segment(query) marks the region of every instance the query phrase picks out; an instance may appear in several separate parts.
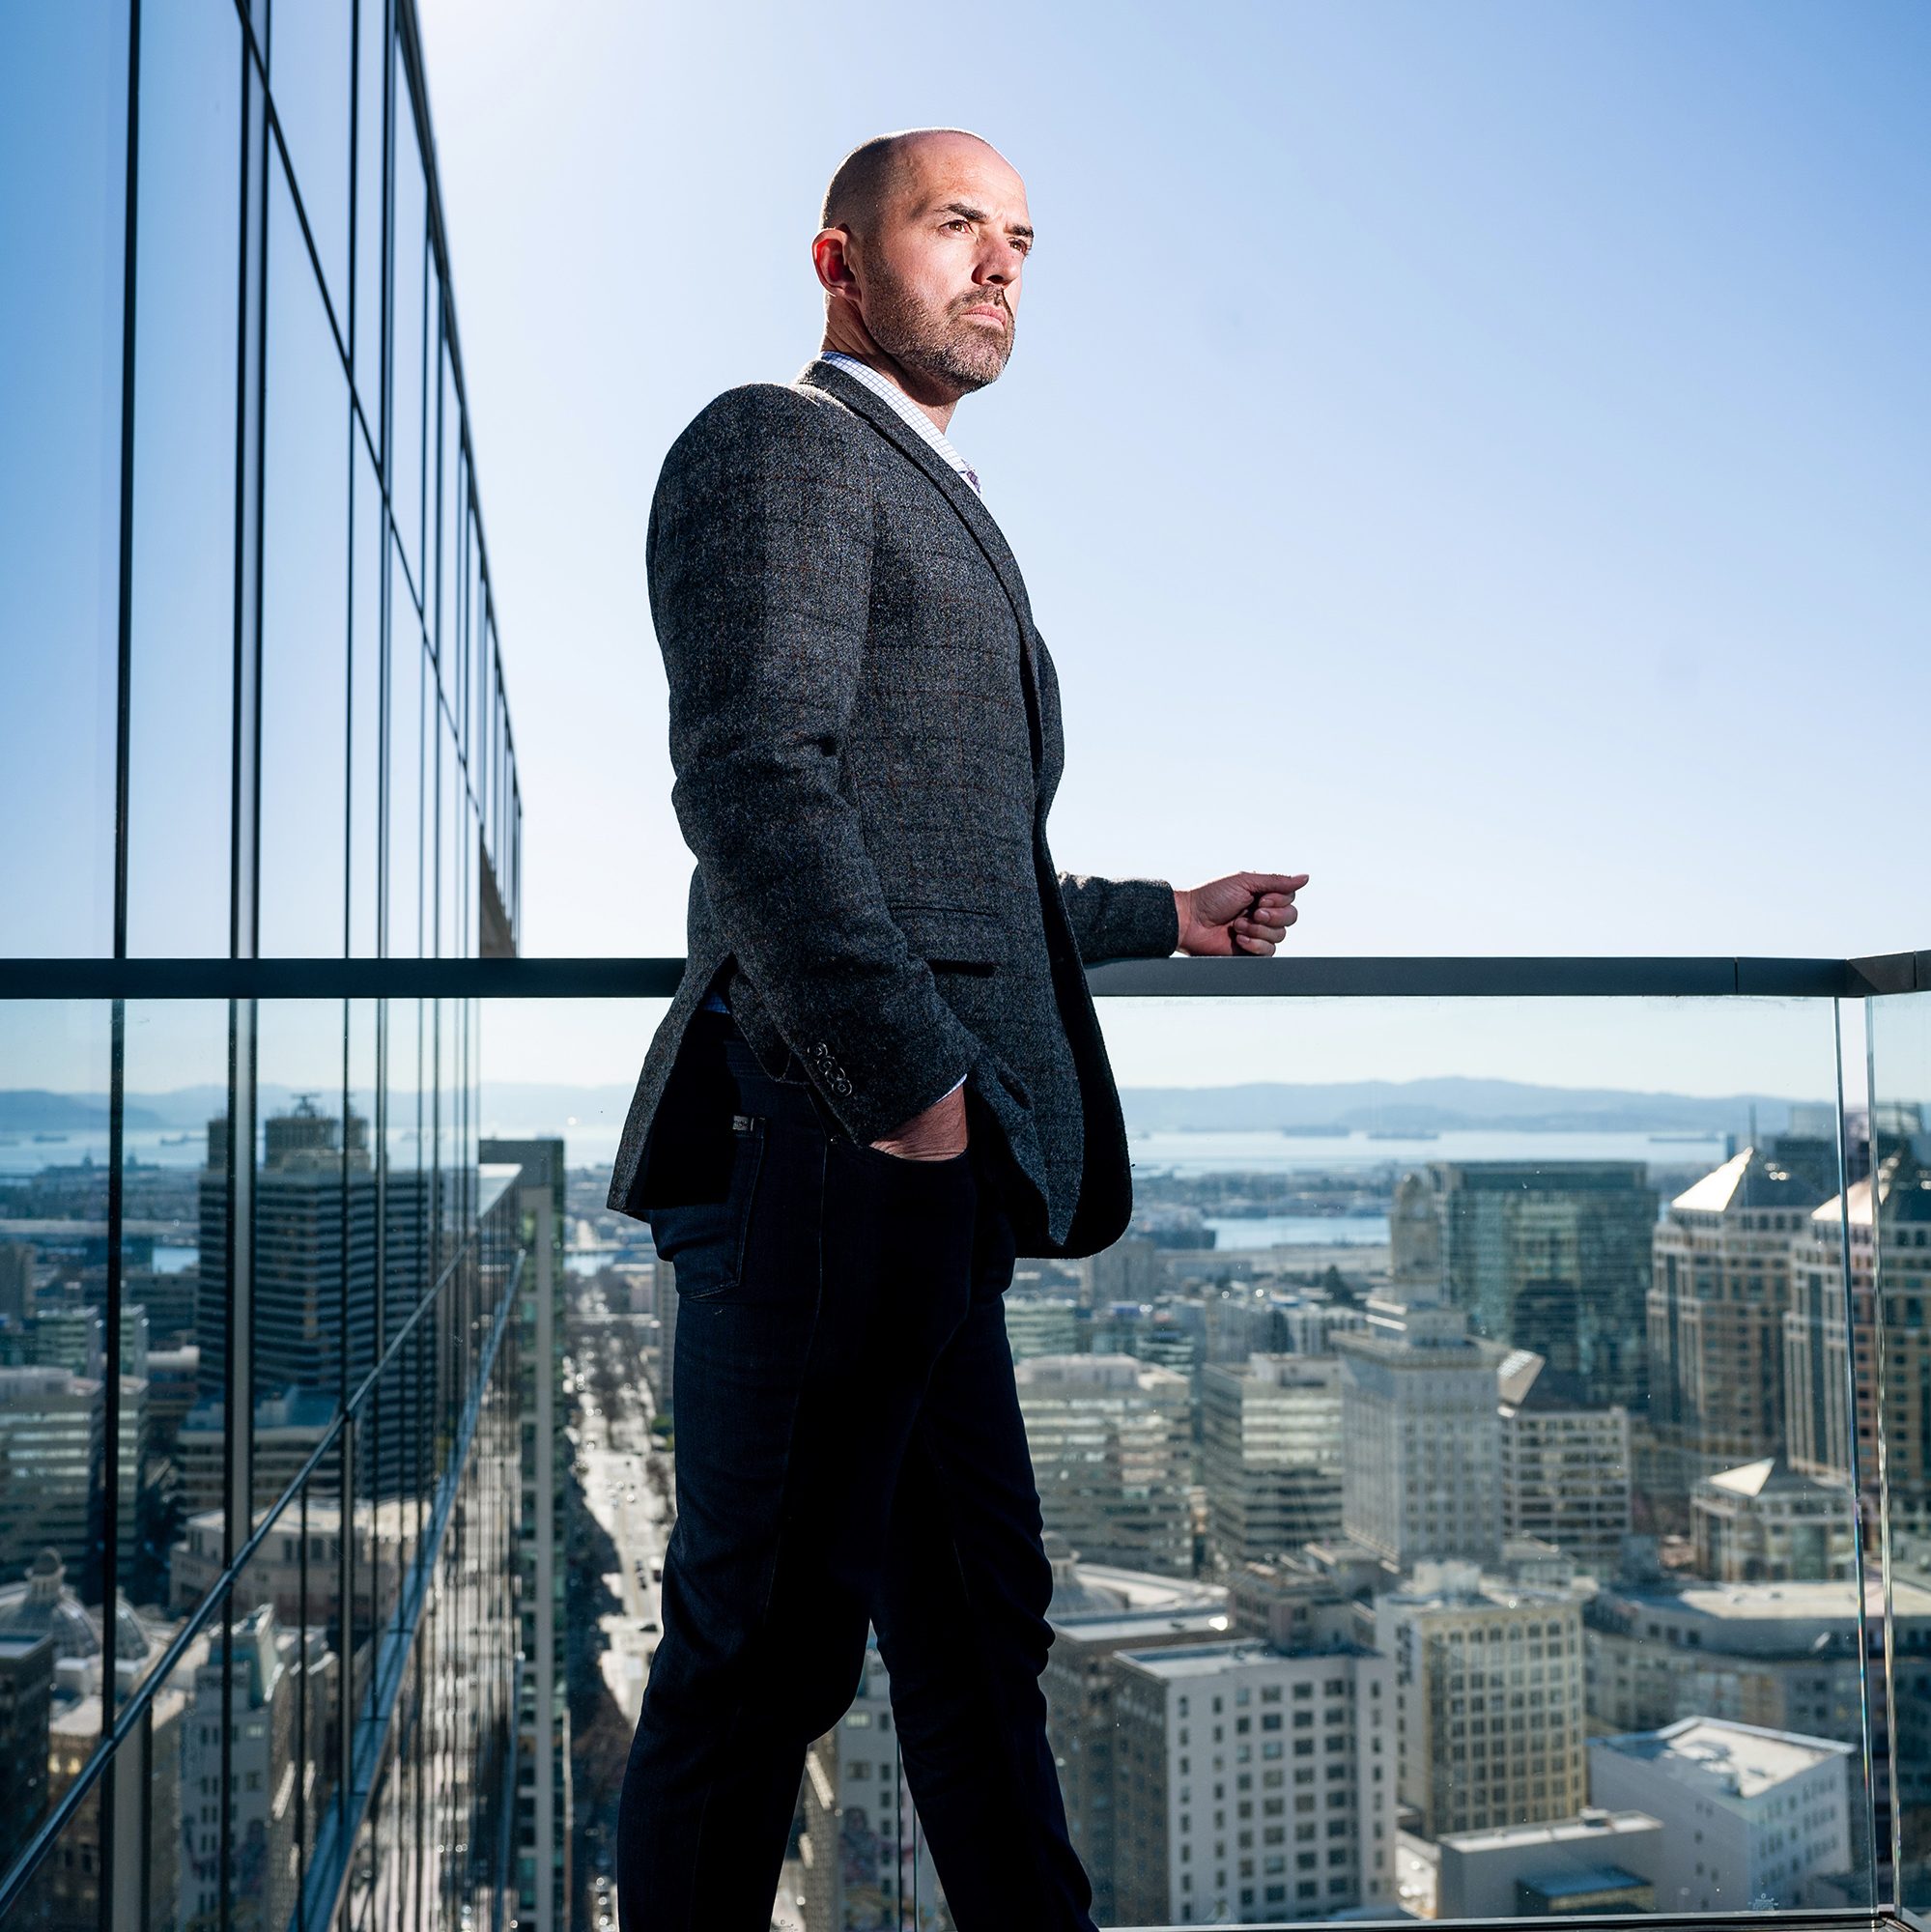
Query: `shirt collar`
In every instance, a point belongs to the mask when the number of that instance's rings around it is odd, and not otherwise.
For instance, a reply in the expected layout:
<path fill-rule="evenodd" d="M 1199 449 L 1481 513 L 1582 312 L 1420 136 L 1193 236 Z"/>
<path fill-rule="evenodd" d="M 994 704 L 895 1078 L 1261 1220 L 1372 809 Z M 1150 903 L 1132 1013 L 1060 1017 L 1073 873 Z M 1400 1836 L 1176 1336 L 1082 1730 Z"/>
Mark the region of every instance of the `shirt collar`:
<path fill-rule="evenodd" d="M 979 477 L 948 439 L 897 384 L 866 363 L 842 352 L 821 349 L 817 358 L 838 367 L 879 396 L 974 489 L 975 493 L 982 495 Z"/>

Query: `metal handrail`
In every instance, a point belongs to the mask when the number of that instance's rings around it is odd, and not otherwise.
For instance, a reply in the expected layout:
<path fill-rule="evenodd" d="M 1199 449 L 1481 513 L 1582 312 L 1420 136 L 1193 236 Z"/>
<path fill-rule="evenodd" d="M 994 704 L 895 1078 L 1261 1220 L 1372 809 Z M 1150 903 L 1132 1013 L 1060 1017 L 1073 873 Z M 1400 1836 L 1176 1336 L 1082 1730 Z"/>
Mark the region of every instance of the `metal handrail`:
<path fill-rule="evenodd" d="M 1931 950 L 1858 957 L 1680 956 L 1417 956 L 1380 955 L 1126 959 L 1100 962 L 1086 969 L 1095 997 L 1214 998 L 1725 998 L 1849 999 L 1931 989 Z M 15 958 L 0 960 L 0 1000 L 377 999 L 382 998 L 668 999 L 682 981 L 686 963 L 681 956 L 611 957 L 227 959 Z"/>

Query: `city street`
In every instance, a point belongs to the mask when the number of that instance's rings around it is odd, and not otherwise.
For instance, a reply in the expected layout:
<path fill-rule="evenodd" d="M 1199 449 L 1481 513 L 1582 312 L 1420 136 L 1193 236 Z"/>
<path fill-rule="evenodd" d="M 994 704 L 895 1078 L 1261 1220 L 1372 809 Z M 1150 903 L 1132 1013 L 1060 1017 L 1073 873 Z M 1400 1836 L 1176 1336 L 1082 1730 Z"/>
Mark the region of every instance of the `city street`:
<path fill-rule="evenodd" d="M 656 1647 L 660 1621 L 658 1579 L 672 1515 L 651 1473 L 655 1464 L 666 1492 L 669 1486 L 669 1456 L 653 1450 L 649 1425 L 653 1409 L 652 1392 L 639 1371 L 633 1335 L 621 1325 L 580 1327 L 576 1338 L 587 1356 L 580 1362 L 577 1405 L 572 1431 L 586 1505 L 616 1547 L 621 1565 L 605 1579 L 623 1609 L 600 1620 L 607 1640 L 601 1663 L 607 1685 L 628 1722 L 639 1717 L 649 1660 Z M 613 1378 L 619 1394 L 609 1413 L 598 1393 L 599 1382 L 608 1390 Z M 586 1359 L 591 1349 L 600 1352 L 601 1360 Z"/>

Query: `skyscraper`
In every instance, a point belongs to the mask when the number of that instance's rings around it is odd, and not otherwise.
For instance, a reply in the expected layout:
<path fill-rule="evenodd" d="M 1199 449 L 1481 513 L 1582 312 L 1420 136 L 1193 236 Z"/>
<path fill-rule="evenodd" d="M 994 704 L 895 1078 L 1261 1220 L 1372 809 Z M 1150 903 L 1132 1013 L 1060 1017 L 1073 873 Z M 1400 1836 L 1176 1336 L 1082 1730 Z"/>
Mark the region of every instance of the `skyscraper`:
<path fill-rule="evenodd" d="M 1638 1408 L 1644 1401 L 1643 1309 L 1650 1277 L 1650 1238 L 1657 1212 L 1657 1198 L 1640 1162 L 1542 1161 L 1534 1162 L 1435 1162 L 1400 1183 L 1416 1211 L 1397 1214 L 1390 1226 L 1398 1278 L 1422 1207 L 1433 1220 L 1436 1261 L 1446 1301 L 1465 1312 L 1475 1336 L 1541 1353 L 1557 1373 L 1585 1379 L 1601 1402 Z"/>
<path fill-rule="evenodd" d="M 1837 1150 L 1832 1142 L 1786 1137 L 1764 1148 L 1746 1148 L 1674 1199 L 1654 1234 L 1652 1278 L 1645 1304 L 1651 1424 L 1661 1455 L 1661 1505 L 1666 1520 L 1684 1527 L 1689 1493 L 1703 1476 L 1784 1451 L 1789 1446 L 1784 1329 L 1792 1295 L 1791 1249 L 1812 1209 L 1836 1191 Z M 1816 1392 L 1805 1386 L 1793 1391 L 1796 1408 L 1808 1410 Z"/>

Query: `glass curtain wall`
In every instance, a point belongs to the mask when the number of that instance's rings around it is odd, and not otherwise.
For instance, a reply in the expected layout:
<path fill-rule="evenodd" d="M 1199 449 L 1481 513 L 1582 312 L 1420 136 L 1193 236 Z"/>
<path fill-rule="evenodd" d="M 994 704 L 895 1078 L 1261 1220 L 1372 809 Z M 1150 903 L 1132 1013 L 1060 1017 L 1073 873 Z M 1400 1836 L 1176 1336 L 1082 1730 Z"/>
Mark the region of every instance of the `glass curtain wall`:
<path fill-rule="evenodd" d="M 494 1910 L 512 1837 L 520 1465 L 514 1187 L 478 1161 L 479 1008 L 467 998 L 144 1000 L 167 960 L 467 960 L 515 952 L 521 808 L 412 7 L 399 0 L 91 0 L 0 11 L 0 348 L 10 378 L 0 504 L 1 810 L 0 952 L 14 959 L 128 962 L 126 999 L 20 1000 L 0 1007 L 0 1918 L 16 1923 L 203 1929 L 392 1919 L 425 1900 L 455 1923 Z"/>

